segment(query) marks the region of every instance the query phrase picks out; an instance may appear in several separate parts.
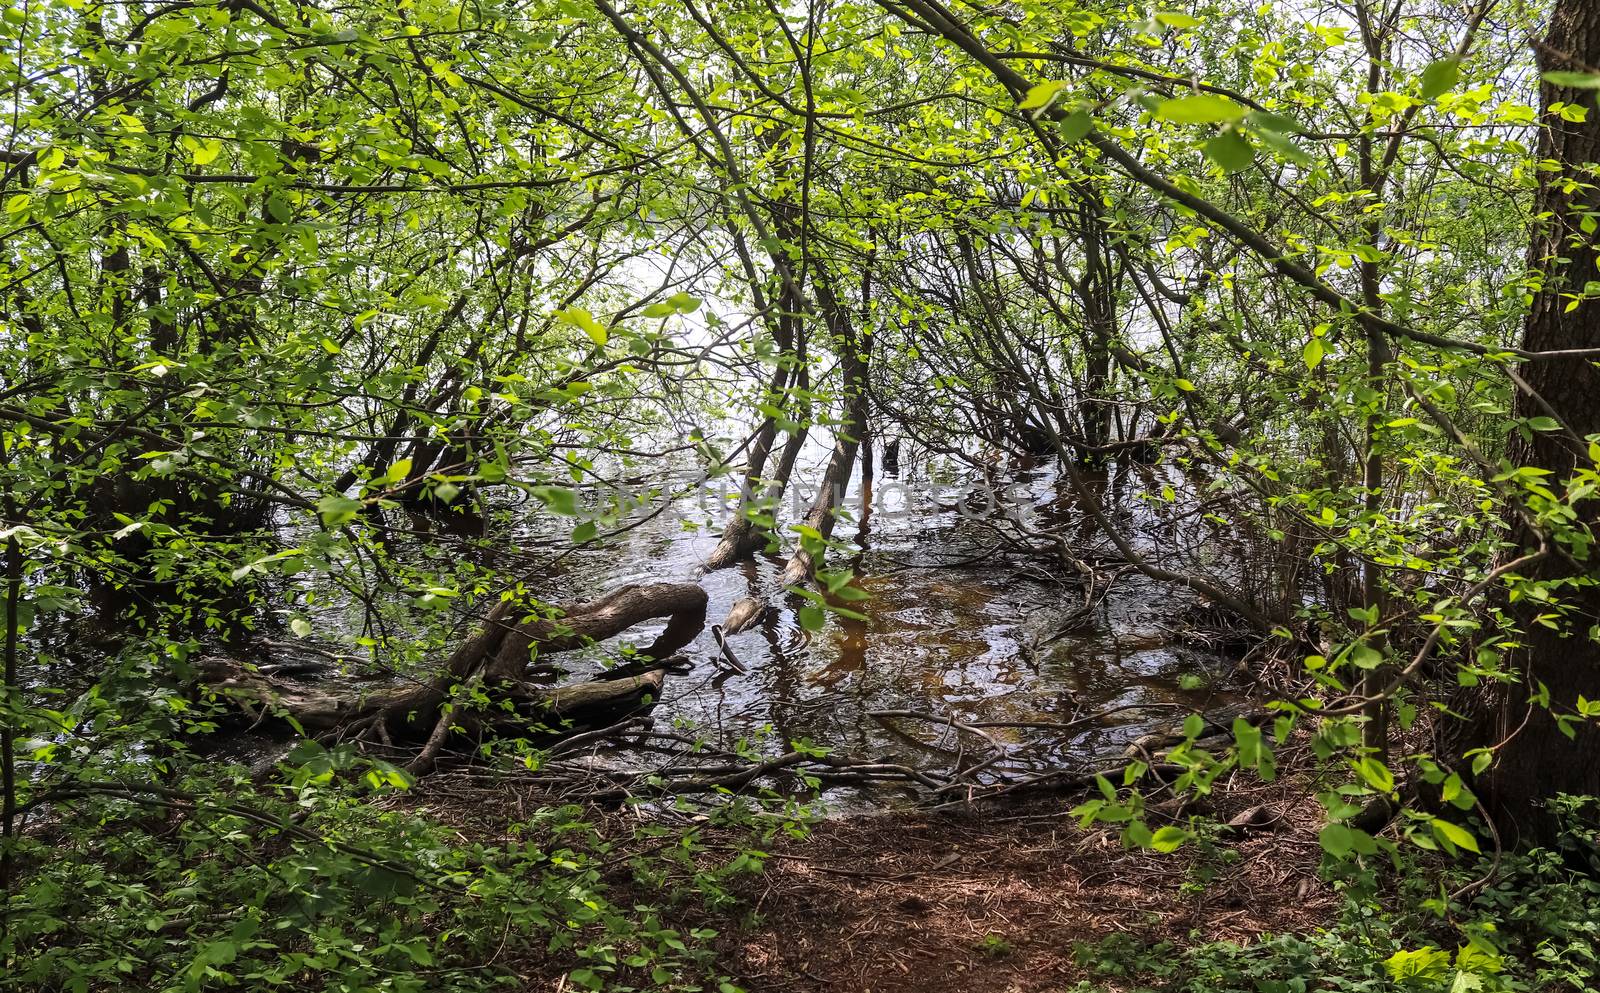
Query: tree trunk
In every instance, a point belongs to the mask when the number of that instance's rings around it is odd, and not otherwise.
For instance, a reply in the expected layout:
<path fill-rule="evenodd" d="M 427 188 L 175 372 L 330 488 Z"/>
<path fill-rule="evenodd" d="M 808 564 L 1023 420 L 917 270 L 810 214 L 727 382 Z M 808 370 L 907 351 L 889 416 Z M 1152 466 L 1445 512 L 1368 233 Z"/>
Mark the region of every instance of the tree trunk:
<path fill-rule="evenodd" d="M 831 536 L 838 507 L 842 505 L 848 483 L 854 470 L 858 449 L 866 429 L 869 399 L 868 386 L 871 332 L 857 331 L 851 317 L 824 277 L 817 280 L 817 296 L 828 323 L 833 345 L 840 356 L 843 373 L 844 408 L 842 421 L 837 428 L 835 445 L 820 487 L 802 524 L 816 530 L 825 540 Z M 802 544 L 789 559 L 780 577 L 782 586 L 801 585 L 811 577 L 815 564 L 812 554 Z M 862 284 L 862 312 L 866 312 L 871 290 L 870 262 Z"/>
<path fill-rule="evenodd" d="M 803 425 L 787 436 L 777 469 L 770 477 L 762 477 L 776 436 L 776 422 L 770 417 L 764 423 L 742 485 L 738 507 L 704 566 L 707 571 L 722 569 L 749 559 L 770 541 L 771 529 L 764 524 L 758 524 L 755 515 L 770 516 L 775 520 L 778 508 L 808 431 Z"/>
<path fill-rule="evenodd" d="M 1600 646 L 1594 625 L 1600 620 L 1600 586 L 1580 586 L 1559 591 L 1566 613 L 1557 630 L 1535 621 L 1552 606 L 1523 600 L 1513 606 L 1523 632 L 1521 648 L 1509 661 L 1522 683 L 1496 691 L 1475 716 L 1472 745 L 1499 747 L 1494 764 L 1477 780 L 1478 792 L 1508 839 L 1548 843 L 1557 827 L 1542 805 L 1559 793 L 1600 795 L 1600 729 L 1592 719 L 1570 721 L 1571 738 L 1564 734 L 1555 716 L 1574 714 L 1577 696 L 1600 700 Z M 1568 313 L 1567 303 L 1597 276 L 1595 238 L 1580 231 L 1584 213 L 1600 209 L 1600 199 L 1592 185 L 1600 155 L 1600 114 L 1595 114 L 1593 93 L 1544 84 L 1540 95 L 1546 111 L 1538 158 L 1560 162 L 1560 172 L 1541 171 L 1534 215 L 1542 219 L 1530 247 L 1530 267 L 1545 276 L 1527 319 L 1523 347 L 1532 351 L 1600 347 L 1600 303 L 1587 301 Z M 1580 437 L 1600 434 L 1600 368 L 1583 358 L 1531 361 L 1519 369 L 1531 389 L 1518 391 L 1516 413 L 1522 417 L 1555 416 Z M 1600 7 L 1591 0 L 1557 0 L 1545 40 L 1537 46 L 1541 71 L 1573 71 L 1600 64 Z M 1544 483 L 1560 494 L 1577 467 L 1589 467 L 1589 456 L 1561 431 L 1543 431 L 1512 439 L 1513 463 L 1551 470 Z M 1594 567 L 1555 555 L 1534 571 L 1540 579 L 1594 576 Z M 1590 108 L 1589 120 L 1578 124 L 1547 112 L 1556 100 Z M 1538 548 L 1539 540 L 1519 521 L 1514 525 L 1518 543 L 1526 552 Z M 1590 528 L 1600 522 L 1592 503 L 1579 511 Z M 1548 707 L 1528 700 L 1542 685 L 1549 690 Z"/>
<path fill-rule="evenodd" d="M 253 672 L 225 659 L 213 659 L 201 667 L 201 679 L 208 692 L 232 699 L 241 710 L 256 719 L 272 715 L 292 716 L 305 731 L 341 737 L 372 737 L 383 742 L 425 739 L 424 751 L 412 764 L 414 772 L 427 770 L 452 730 L 501 725 L 537 731 L 614 716 L 658 696 L 662 680 L 660 671 L 557 688 L 529 684 L 524 674 L 535 653 L 542 656 L 567 651 L 609 638 L 651 618 L 668 617 L 668 626 L 642 654 L 647 659 L 662 660 L 689 642 L 704 626 L 708 594 L 692 582 L 624 586 L 592 602 L 572 608 L 559 618 L 517 619 L 524 608 L 513 601 L 501 602 L 488 616 L 479 631 L 451 654 L 434 678 L 409 686 L 363 694 L 336 687 L 298 685 Z M 480 684 L 493 701 L 512 704 L 503 712 L 491 707 L 476 715 L 460 707 L 448 707 L 457 686 Z"/>
<path fill-rule="evenodd" d="M 1093 452 L 1111 442 L 1108 394 L 1111 369 L 1111 348 L 1117 332 L 1117 288 L 1104 219 L 1100 215 L 1101 199 L 1095 185 L 1081 182 L 1077 187 L 1080 203 L 1084 264 L 1082 281 L 1073 287 L 1080 299 L 1084 322 L 1085 378 L 1079 393 L 1079 411 L 1082 434 L 1091 459 L 1102 460 L 1105 454 Z"/>
<path fill-rule="evenodd" d="M 831 536 L 837 509 L 842 503 L 855 464 L 864 404 L 854 396 L 847 398 L 844 422 L 839 428 L 834 449 L 821 484 L 810 509 L 801 523 L 815 530 L 825 539 Z M 812 555 L 803 545 L 795 550 L 781 574 L 780 585 L 793 586 L 805 583 L 811 576 L 815 563 Z"/>

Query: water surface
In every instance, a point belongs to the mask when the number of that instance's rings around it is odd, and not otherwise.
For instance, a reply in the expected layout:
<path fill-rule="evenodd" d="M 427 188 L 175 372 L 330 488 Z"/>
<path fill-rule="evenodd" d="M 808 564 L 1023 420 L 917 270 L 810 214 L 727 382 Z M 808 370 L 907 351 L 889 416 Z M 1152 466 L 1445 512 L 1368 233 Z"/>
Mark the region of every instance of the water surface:
<path fill-rule="evenodd" d="M 713 496 L 695 492 L 605 549 L 572 555 L 559 582 L 573 596 L 635 582 L 693 581 L 709 592 L 708 627 L 684 650 L 696 667 L 669 679 L 655 716 L 726 748 L 751 743 L 771 753 L 801 740 L 852 757 L 942 770 L 989 756 L 987 742 L 933 721 L 868 716 L 874 710 L 914 711 L 959 722 L 1066 724 L 1106 710 L 1115 713 L 1071 730 L 997 726 L 985 728 L 1008 752 L 991 770 L 1011 775 L 1103 757 L 1157 726 L 1168 726 L 1188 711 L 1214 709 L 1232 701 L 1227 687 L 1232 661 L 1184 642 L 1182 615 L 1195 601 L 1111 562 L 1101 573 L 1119 575 L 1085 616 L 1085 585 L 1070 571 L 1033 557 L 991 552 L 997 535 L 985 515 L 962 510 L 953 490 L 931 492 L 926 475 L 943 473 L 953 488 L 964 482 L 954 470 L 935 465 L 909 468 L 911 486 L 879 478 L 865 528 L 861 527 L 859 482 L 853 484 L 845 503 L 854 513 L 834 531 L 852 547 L 832 557 L 831 565 L 851 563 L 867 599 L 849 604 L 865 621 L 830 615 L 821 630 L 808 633 L 798 620 L 805 601 L 776 587 L 782 559 L 766 556 L 738 567 L 705 574 L 702 565 L 716 544 L 722 515 Z M 1012 475 L 1025 524 L 1059 526 L 1076 516 L 1053 471 L 1032 471 Z M 719 678 L 711 624 L 720 622 L 738 600 L 751 595 L 769 602 L 768 614 L 752 629 L 727 639 L 749 674 Z M 606 644 L 581 657 L 559 657 L 576 679 L 616 658 L 616 644 Z M 629 631 L 624 640 L 643 647 L 665 622 Z M 1143 533 L 1137 511 L 1125 514 L 1135 534 Z M 1079 555 L 1110 552 L 1086 542 Z"/>

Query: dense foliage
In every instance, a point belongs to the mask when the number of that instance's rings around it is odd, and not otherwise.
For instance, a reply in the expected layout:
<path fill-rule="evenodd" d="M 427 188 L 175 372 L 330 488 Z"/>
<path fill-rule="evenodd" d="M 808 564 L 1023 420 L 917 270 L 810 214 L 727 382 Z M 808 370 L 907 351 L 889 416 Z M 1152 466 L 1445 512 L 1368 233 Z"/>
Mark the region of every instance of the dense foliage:
<path fill-rule="evenodd" d="M 1593 549 L 1600 462 L 1600 289 L 1595 248 L 1600 28 L 1583 0 L 1345 0 L 1325 5 L 863 2 L 524 0 L 326 4 L 280 0 L 23 0 L 0 17 L 0 507 L 4 553 L 4 981 L 19 989 L 220 988 L 441 989 L 493 984 L 507 934 L 574 956 L 572 983 L 722 983 L 648 908 L 610 903 L 598 867 L 631 851 L 564 807 L 529 811 L 511 840 L 461 843 L 445 826 L 386 805 L 412 772 L 323 734 L 263 771 L 215 754 L 215 739 L 297 715 L 252 709 L 205 679 L 217 654 L 270 641 L 332 646 L 342 673 L 428 680 L 464 634 L 502 601 L 535 618 L 574 598 L 555 568 L 572 549 L 603 547 L 686 484 L 668 468 L 733 482 L 742 510 L 723 541 L 729 562 L 766 547 L 791 556 L 783 580 L 808 627 L 863 610 L 848 570 L 828 566 L 844 488 L 887 426 L 984 473 L 1004 459 L 1058 462 L 1081 518 L 1046 530 L 1004 519 L 995 528 L 1065 573 L 1092 575 L 1104 556 L 1201 596 L 1255 639 L 1244 665 L 1279 696 L 1275 723 L 1236 722 L 1227 748 L 1176 747 L 1177 789 L 1204 792 L 1236 769 L 1271 777 L 1275 745 L 1306 734 L 1323 766 L 1324 848 L 1366 895 L 1416 847 L 1452 856 L 1556 839 L 1554 794 L 1600 793 L 1600 634 Z M 1196 825 L 1148 823 L 1139 762 L 1077 814 L 1119 826 L 1126 843 L 1171 849 L 1204 836 Z M 807 436 L 834 446 L 809 509 L 793 515 L 779 504 Z M 1135 535 L 1104 486 L 1106 465 L 1157 464 L 1136 495 L 1156 534 Z M 688 830 L 666 846 L 687 891 L 716 893 Z M 773 800 L 775 818 L 736 805 L 719 812 L 756 831 L 800 830 L 797 809 Z M 462 680 L 443 713 L 504 709 L 492 686 Z M 1490 885 L 1473 911 L 1504 922 L 1516 909 Z M 488 750 L 533 767 L 539 748 L 512 741 Z M 509 522 L 533 516 L 541 540 L 511 543 Z M 1530 855 L 1518 867 L 1539 888 L 1553 868 Z M 1285 955 L 1346 954 L 1299 943 Z"/>

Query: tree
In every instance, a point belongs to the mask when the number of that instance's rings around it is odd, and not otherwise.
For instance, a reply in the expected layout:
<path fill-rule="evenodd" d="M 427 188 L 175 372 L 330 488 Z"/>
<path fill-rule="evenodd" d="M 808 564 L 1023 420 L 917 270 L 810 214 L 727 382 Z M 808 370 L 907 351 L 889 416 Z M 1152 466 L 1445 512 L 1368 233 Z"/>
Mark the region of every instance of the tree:
<path fill-rule="evenodd" d="M 1551 422 L 1548 430 L 1520 433 L 1511 439 L 1512 464 L 1537 471 L 1527 501 L 1540 515 L 1541 535 L 1523 514 L 1509 521 L 1520 556 L 1539 556 L 1523 570 L 1531 584 L 1513 608 L 1522 633 L 1511 660 L 1519 682 L 1480 701 L 1474 745 L 1491 749 L 1494 757 L 1481 779 L 1485 801 L 1507 830 L 1530 840 L 1550 841 L 1556 826 L 1542 805 L 1557 794 L 1600 795 L 1600 764 L 1586 759 L 1600 753 L 1600 728 L 1589 702 L 1600 700 L 1600 572 L 1593 543 L 1600 512 L 1593 494 L 1600 455 L 1600 365 L 1589 354 L 1546 358 L 1520 366 L 1516 410 L 1521 417 Z M 1534 42 L 1543 76 L 1540 92 L 1546 122 L 1538 144 L 1539 176 L 1528 265 L 1539 277 L 1523 335 L 1522 348 L 1538 354 L 1600 347 L 1600 243 L 1595 234 L 1600 215 L 1600 113 L 1562 115 L 1562 107 L 1592 108 L 1590 96 L 1600 82 L 1600 8 L 1581 0 L 1556 2 L 1544 39 Z"/>

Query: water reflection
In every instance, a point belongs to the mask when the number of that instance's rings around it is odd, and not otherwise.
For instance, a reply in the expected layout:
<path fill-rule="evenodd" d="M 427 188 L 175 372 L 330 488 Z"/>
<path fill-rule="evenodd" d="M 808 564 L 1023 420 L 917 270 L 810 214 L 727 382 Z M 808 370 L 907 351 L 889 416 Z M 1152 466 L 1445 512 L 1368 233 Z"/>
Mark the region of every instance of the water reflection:
<path fill-rule="evenodd" d="M 950 729 L 923 721 L 873 719 L 871 710 L 906 710 L 953 717 L 958 721 L 1064 724 L 1101 710 L 1142 705 L 1052 739 L 1048 728 L 993 728 L 997 740 L 1030 745 L 1005 763 L 1012 769 L 1038 768 L 1119 749 L 1157 723 L 1169 723 L 1176 708 L 1206 710 L 1226 703 L 1226 660 L 1183 644 L 1166 626 L 1191 602 L 1134 574 L 1125 574 L 1089 618 L 1077 582 L 1052 577 L 1019 558 L 983 553 L 994 544 L 993 529 L 960 513 L 957 505 L 922 490 L 884 485 L 880 479 L 867 531 L 852 560 L 867 599 L 850 604 L 865 620 L 831 616 L 819 632 L 806 632 L 798 621 L 803 600 L 776 590 L 781 561 L 766 556 L 736 568 L 700 574 L 719 536 L 714 527 L 690 530 L 664 515 L 625 535 L 614 547 L 571 555 L 559 583 L 576 600 L 628 582 L 699 581 L 710 597 L 709 619 L 719 621 L 742 598 L 756 596 L 772 603 L 760 622 L 726 642 L 750 672 L 720 680 L 711 661 L 720 650 L 708 629 L 685 649 L 698 663 L 691 673 L 670 679 L 655 717 L 692 729 L 720 745 L 763 739 L 769 751 L 801 739 L 854 756 L 942 769 L 951 762 Z M 1084 523 L 1057 491 L 1055 473 L 1041 468 L 1020 475 L 1015 490 L 1035 526 Z M 564 662 L 578 675 L 599 667 L 616 646 L 603 644 L 588 654 L 587 663 Z M 518 538 L 527 543 L 540 541 L 540 520 L 530 517 Z M 627 634 L 631 644 L 646 645 L 660 628 L 641 628 Z M 692 520 L 704 499 L 694 495 L 680 516 Z M 859 535 L 856 527 L 840 525 L 837 534 Z"/>

